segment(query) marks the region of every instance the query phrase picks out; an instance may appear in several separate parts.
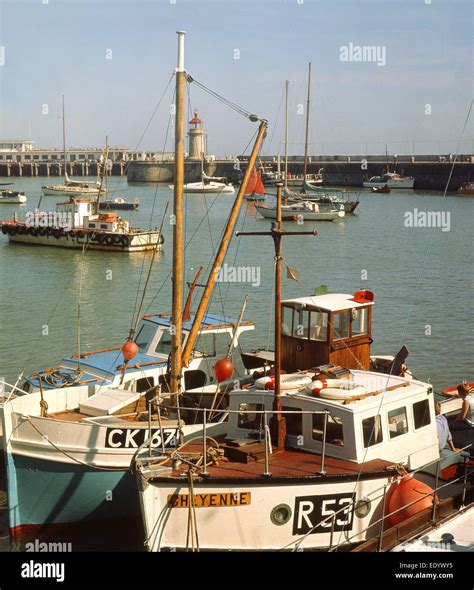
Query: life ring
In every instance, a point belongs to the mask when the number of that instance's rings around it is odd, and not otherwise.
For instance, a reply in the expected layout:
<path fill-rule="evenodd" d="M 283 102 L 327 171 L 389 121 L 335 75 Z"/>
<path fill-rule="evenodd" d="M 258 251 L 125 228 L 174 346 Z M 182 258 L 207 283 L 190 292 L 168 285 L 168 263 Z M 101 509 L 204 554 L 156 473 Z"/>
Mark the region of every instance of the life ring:
<path fill-rule="evenodd" d="M 53 232 L 53 236 L 55 239 L 59 239 L 61 237 L 62 233 L 62 229 L 58 228 L 54 228 Z"/>
<path fill-rule="evenodd" d="M 40 227 L 37 230 L 37 235 L 42 237 L 43 236 L 44 236 L 46 232 L 45 229 L 46 228 Z"/>
<path fill-rule="evenodd" d="M 15 235 L 17 232 L 17 230 L 15 226 L 13 225 L 9 225 L 7 228 L 8 234 L 11 236 Z"/>
<path fill-rule="evenodd" d="M 330 400 L 349 400 L 358 397 L 367 393 L 365 386 L 357 385 L 351 389 L 331 388 L 326 388 L 319 391 L 319 397 Z"/>
<path fill-rule="evenodd" d="M 280 377 L 280 389 L 284 391 L 306 388 L 311 382 L 311 378 L 305 375 L 297 374 L 282 374 Z M 257 389 L 275 390 L 275 375 L 260 378 L 255 381 L 255 385 Z"/>
<path fill-rule="evenodd" d="M 129 241 L 129 237 L 124 235 L 122 236 L 121 237 L 121 245 L 125 247 L 128 247 L 130 242 Z"/>
<path fill-rule="evenodd" d="M 109 245 L 113 245 L 115 241 L 115 237 L 112 235 L 109 234 L 104 236 L 104 240 L 105 244 Z"/>
<path fill-rule="evenodd" d="M 320 379 L 320 378 L 311 382 L 311 392 L 316 395 L 322 390 L 328 388 L 343 388 L 348 389 L 348 385 L 351 381 L 344 379 Z"/>
<path fill-rule="evenodd" d="M 84 238 L 84 234 L 85 235 L 83 231 L 78 231 L 76 234 L 77 238 L 80 239 Z"/>
<path fill-rule="evenodd" d="M 29 234 L 35 237 L 37 236 L 38 232 L 37 228 L 33 227 L 30 227 L 29 232 Z"/>
<path fill-rule="evenodd" d="M 112 234 L 113 240 L 113 245 L 120 245 L 122 242 L 122 236 L 118 234 Z"/>
<path fill-rule="evenodd" d="M 446 397 L 458 397 L 457 386 L 451 386 L 453 387 L 449 387 L 442 390 L 442 395 Z M 472 383 L 466 383 L 469 388 L 471 391 L 474 387 L 474 382 L 470 382 Z"/>
<path fill-rule="evenodd" d="M 53 229 L 51 227 L 47 227 L 45 231 L 47 237 L 49 237 L 53 235 Z"/>
<path fill-rule="evenodd" d="M 3 225 L 1 229 L 2 233 L 6 235 L 8 232 L 8 227 L 5 225 Z"/>

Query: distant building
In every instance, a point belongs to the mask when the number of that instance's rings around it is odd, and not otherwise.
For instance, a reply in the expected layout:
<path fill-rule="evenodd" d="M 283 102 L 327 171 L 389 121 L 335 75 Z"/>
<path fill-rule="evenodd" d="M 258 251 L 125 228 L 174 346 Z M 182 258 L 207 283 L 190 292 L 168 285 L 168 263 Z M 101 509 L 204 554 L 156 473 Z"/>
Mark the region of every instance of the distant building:
<path fill-rule="evenodd" d="M 0 139 L 0 162 L 12 161 L 28 163 L 33 162 L 48 162 L 63 161 L 63 150 L 58 148 L 39 148 L 33 147 L 33 141 L 28 139 Z M 73 162 L 77 161 L 81 162 L 98 160 L 102 154 L 103 148 L 99 147 L 79 148 L 70 147 L 66 149 L 66 161 Z M 109 158 L 113 161 L 127 161 L 133 158 L 133 153 L 130 148 L 118 147 L 109 147 Z"/>

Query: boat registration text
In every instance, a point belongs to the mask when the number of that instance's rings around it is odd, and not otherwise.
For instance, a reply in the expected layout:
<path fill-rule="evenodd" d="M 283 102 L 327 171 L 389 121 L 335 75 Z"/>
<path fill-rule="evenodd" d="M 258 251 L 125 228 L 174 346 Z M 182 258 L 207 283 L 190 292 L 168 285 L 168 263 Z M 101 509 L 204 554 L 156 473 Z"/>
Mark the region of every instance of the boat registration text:
<path fill-rule="evenodd" d="M 197 508 L 210 507 L 222 507 L 243 506 L 250 505 L 251 501 L 251 492 L 239 492 L 237 493 L 210 493 L 196 494 L 193 496 L 194 502 L 194 506 Z M 168 506 L 172 508 L 185 508 L 189 507 L 190 496 L 187 494 L 174 494 L 168 496 Z"/>

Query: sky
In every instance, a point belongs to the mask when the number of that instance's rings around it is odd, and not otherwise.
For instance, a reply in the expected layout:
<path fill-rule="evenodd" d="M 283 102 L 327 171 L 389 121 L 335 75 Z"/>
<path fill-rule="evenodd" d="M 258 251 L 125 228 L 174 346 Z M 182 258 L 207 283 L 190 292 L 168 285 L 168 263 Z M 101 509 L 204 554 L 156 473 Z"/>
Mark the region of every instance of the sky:
<path fill-rule="evenodd" d="M 108 135 L 110 145 L 159 151 L 172 149 L 172 130 L 167 134 L 174 81 L 166 88 L 176 65 L 176 30 L 186 30 L 186 70 L 198 81 L 251 112 L 268 119 L 270 128 L 263 152 L 271 155 L 284 152 L 284 82 L 289 79 L 289 153 L 303 154 L 308 61 L 312 63 L 309 153 L 314 154 L 378 154 L 386 152 L 403 154 L 456 153 L 472 98 L 473 80 L 473 4 L 467 0 L 0 0 L 0 138 L 32 138 L 36 147 L 62 147 L 61 95 L 65 95 L 68 146 L 101 146 Z M 198 108 L 208 136 L 208 152 L 221 156 L 241 154 L 251 140 L 257 126 L 191 83 L 188 108 Z M 458 152 L 474 153 L 473 112 Z M 378 54 L 366 53 L 366 61 L 358 61 L 357 48 L 375 47 Z"/>

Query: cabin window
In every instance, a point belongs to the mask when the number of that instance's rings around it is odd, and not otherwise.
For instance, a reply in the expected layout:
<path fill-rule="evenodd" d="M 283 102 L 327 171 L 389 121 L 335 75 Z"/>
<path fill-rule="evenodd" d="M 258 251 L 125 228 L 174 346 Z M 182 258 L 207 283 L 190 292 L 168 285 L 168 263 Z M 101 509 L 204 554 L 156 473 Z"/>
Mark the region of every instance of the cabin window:
<path fill-rule="evenodd" d="M 422 400 L 413 404 L 414 426 L 416 430 L 423 427 L 429 425 L 431 420 L 430 416 L 429 401 L 427 400 Z"/>
<path fill-rule="evenodd" d="M 301 412 L 301 408 L 297 408 L 285 406 L 282 406 L 282 414 L 286 421 L 286 428 L 287 434 L 297 436 L 302 434 L 302 421 L 303 413 L 295 413 L 297 412 Z"/>
<path fill-rule="evenodd" d="M 338 340 L 342 339 L 349 338 L 350 334 L 350 324 L 351 314 L 350 310 L 349 310 L 333 314 L 333 340 Z"/>
<path fill-rule="evenodd" d="M 381 443 L 383 439 L 383 435 L 382 431 L 380 415 L 376 415 L 362 420 L 363 439 L 365 448 Z"/>
<path fill-rule="evenodd" d="M 152 377 L 145 377 L 143 378 L 137 379 L 136 384 L 136 392 L 140 393 L 146 391 L 154 386 L 154 378 Z"/>
<path fill-rule="evenodd" d="M 107 224 L 100 224 L 100 228 L 103 229 L 107 229 L 108 225 L 107 227 Z"/>
<path fill-rule="evenodd" d="M 90 223 L 88 224 L 89 228 L 95 228 L 95 223 Z"/>
<path fill-rule="evenodd" d="M 310 314 L 310 327 L 309 338 L 312 340 L 327 341 L 327 336 L 328 314 L 320 312 L 312 311 Z"/>
<path fill-rule="evenodd" d="M 289 307 L 282 307 L 282 334 L 290 336 L 292 335 L 293 313 L 293 308 Z"/>
<path fill-rule="evenodd" d="M 153 337 L 155 332 L 155 328 L 149 324 L 145 323 L 141 327 L 135 339 L 135 343 L 136 343 L 138 347 L 140 352 L 147 352 L 150 343 Z"/>
<path fill-rule="evenodd" d="M 388 412 L 388 418 L 390 438 L 392 439 L 404 434 L 408 433 L 408 426 L 406 408 L 402 407 Z"/>
<path fill-rule="evenodd" d="M 238 423 L 238 427 L 251 430 L 262 429 L 264 425 L 264 414 L 262 413 L 264 409 L 264 404 L 246 403 L 240 403 L 239 408 Z"/>
<path fill-rule="evenodd" d="M 351 335 L 356 336 L 368 333 L 368 308 L 354 308 L 351 313 L 352 315 Z"/>
<path fill-rule="evenodd" d="M 293 336 L 299 338 L 308 338 L 309 326 L 309 312 L 305 310 L 295 310 L 293 325 Z"/>
<path fill-rule="evenodd" d="M 170 354 L 172 337 L 170 330 L 165 329 L 162 330 L 157 343 L 155 347 L 155 353 L 159 354 L 168 355 Z M 184 340 L 184 333 L 183 335 L 183 342 Z"/>
<path fill-rule="evenodd" d="M 340 447 L 344 446 L 343 426 L 341 418 L 333 415 L 329 414 L 327 419 L 326 442 Z M 313 440 L 322 442 L 324 433 L 324 424 L 325 416 L 322 412 L 318 414 L 313 414 L 312 419 L 312 436 Z"/>

